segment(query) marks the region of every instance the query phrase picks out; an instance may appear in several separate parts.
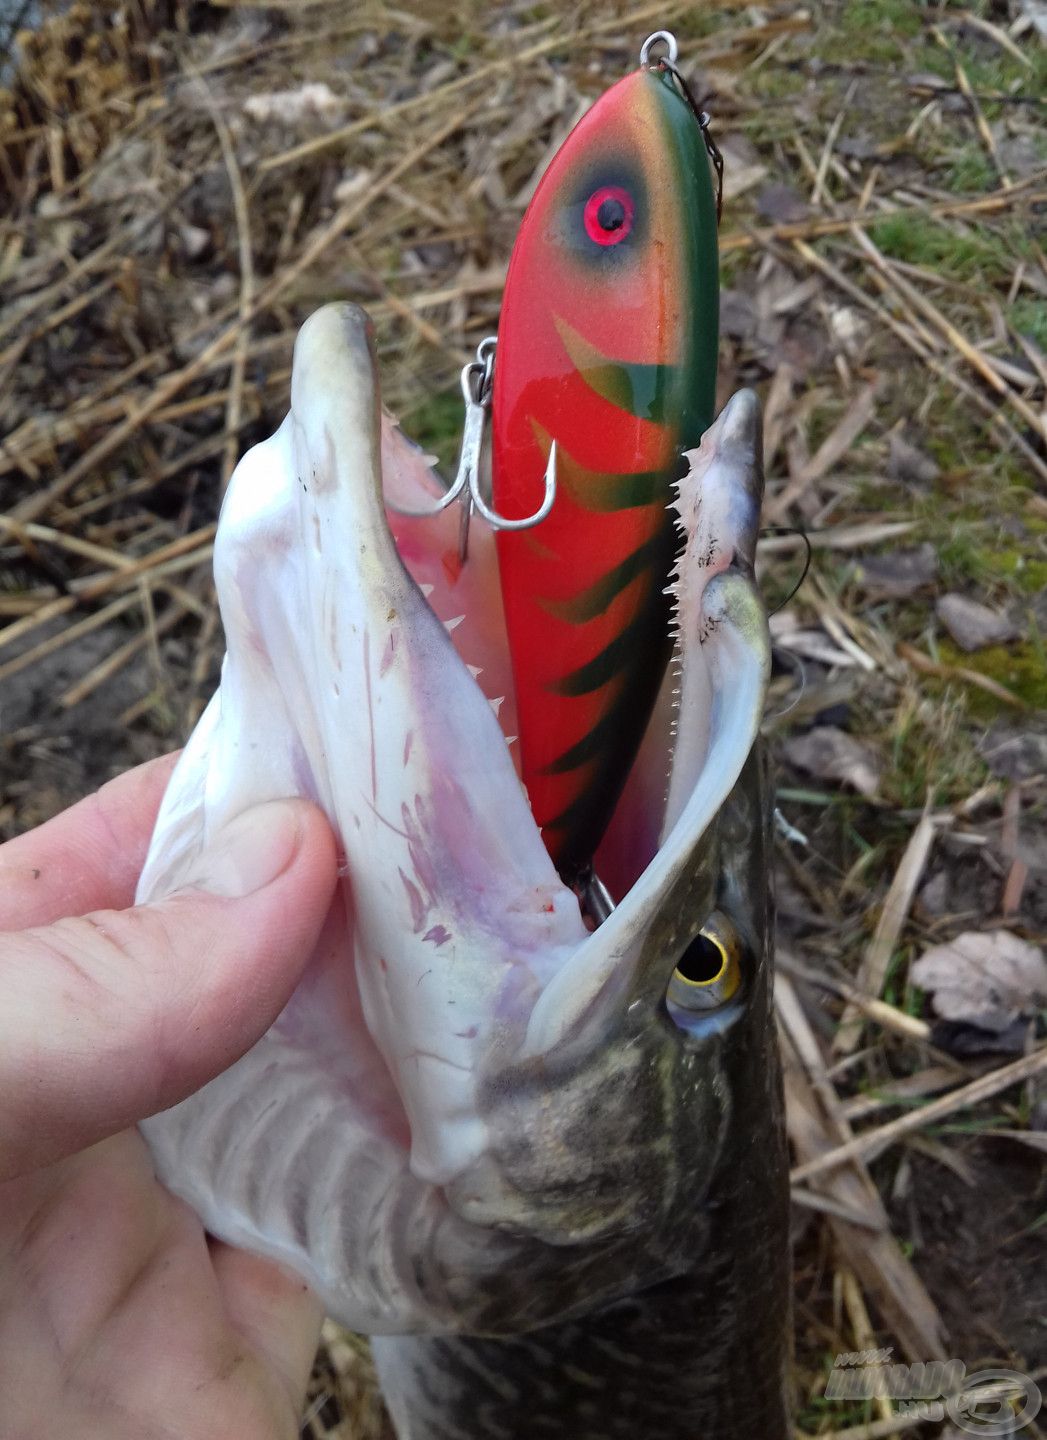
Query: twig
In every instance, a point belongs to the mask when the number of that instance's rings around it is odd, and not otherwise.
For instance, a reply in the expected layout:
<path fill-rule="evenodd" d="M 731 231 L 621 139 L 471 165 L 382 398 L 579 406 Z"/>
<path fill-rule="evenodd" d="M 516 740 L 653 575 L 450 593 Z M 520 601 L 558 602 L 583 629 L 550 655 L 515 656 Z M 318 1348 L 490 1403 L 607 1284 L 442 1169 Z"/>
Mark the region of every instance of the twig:
<path fill-rule="evenodd" d="M 830 217 L 821 217 L 740 231 L 727 231 L 719 237 L 719 249 L 721 253 L 760 247 L 776 242 L 789 242 L 847 233 L 857 226 L 871 226 L 893 218 L 911 216 L 911 206 L 885 206 L 875 210 L 858 209 L 853 213 Z M 993 213 L 1010 208 L 1020 199 L 1037 205 L 1047 198 L 1047 191 L 1032 187 L 1042 185 L 1043 172 L 1024 181 L 1015 183 L 1008 189 L 965 200 L 934 202 L 921 206 L 921 213 L 936 218 L 944 218 Z"/>
<path fill-rule="evenodd" d="M 846 454 L 872 418 L 880 388 L 880 381 L 874 381 L 863 389 L 848 406 L 840 420 L 815 453 L 782 490 L 767 506 L 767 519 L 773 523 L 784 519 L 791 505 L 801 498 L 808 488 L 827 473 Z"/>
<path fill-rule="evenodd" d="M 863 1162 L 858 1157 L 847 1167 L 838 1168 L 818 1182 L 816 1187 L 847 1208 L 867 1215 L 874 1225 L 861 1227 L 832 1214 L 827 1219 L 839 1250 L 877 1304 L 903 1351 L 914 1361 L 942 1354 L 944 1328 L 933 1301 L 892 1237 L 883 1204 Z M 823 1154 L 835 1141 L 852 1139 L 852 1133 L 822 1059 L 820 1048 L 788 977 L 778 975 L 775 987 L 775 1006 L 787 1042 L 783 1047 L 787 1123 L 791 1141 L 800 1160 Z"/>
<path fill-rule="evenodd" d="M 1013 1062 L 981 1077 L 967 1085 L 916 1110 L 910 1111 L 880 1127 L 865 1132 L 827 1153 L 800 1165 L 793 1170 L 791 1178 L 794 1182 L 808 1179 L 854 1159 L 872 1160 L 900 1139 L 938 1121 L 960 1109 L 969 1108 L 1047 1069 L 1047 1044 Z"/>
<path fill-rule="evenodd" d="M 1019 709 L 1027 708 L 1023 699 L 990 677 L 969 668 L 935 661 L 908 643 L 899 642 L 896 647 L 896 654 L 920 671 L 946 680 L 955 679 L 979 688 L 1005 703 Z"/>
<path fill-rule="evenodd" d="M 1003 166 L 995 139 L 987 122 L 983 111 L 959 57 L 940 27 L 934 26 L 931 32 L 935 40 L 949 55 L 952 61 L 959 91 L 966 101 L 974 119 L 977 130 L 1005 189 L 1010 189 L 1011 181 Z"/>
<path fill-rule="evenodd" d="M 886 1030 L 906 1040 L 925 1043 L 930 1039 L 931 1029 L 929 1024 L 866 992 L 842 977 L 827 974 L 804 965 L 787 952 L 779 951 L 777 962 L 783 971 L 833 993 L 848 1001 L 849 1006 Z"/>
<path fill-rule="evenodd" d="M 791 1187 L 790 1196 L 792 1202 L 805 1208 L 846 1221 L 850 1224 L 876 1232 L 882 1233 L 889 1228 L 886 1219 L 852 1207 L 832 1197 L 798 1187 Z"/>
<path fill-rule="evenodd" d="M 858 991 L 872 997 L 880 997 L 888 968 L 933 844 L 936 827 L 930 815 L 928 806 L 912 834 L 891 883 L 883 904 L 874 934 L 860 964 L 855 981 Z M 847 1054 L 857 1046 L 862 1032 L 862 1025 L 852 1004 L 845 1009 L 833 1043 L 835 1055 Z"/>
<path fill-rule="evenodd" d="M 240 274 L 239 327 L 234 355 L 231 364 L 225 423 L 227 439 L 222 463 L 221 490 L 223 495 L 236 464 L 238 451 L 237 437 L 240 425 L 245 369 L 251 338 L 250 319 L 255 290 L 255 282 L 249 208 L 243 184 L 241 172 L 229 129 L 217 106 L 205 81 L 197 76 L 216 130 L 231 190 L 237 233 Z"/>
<path fill-rule="evenodd" d="M 917 521 L 875 521 L 835 527 L 830 529 L 804 531 L 806 539 L 814 549 L 852 550 L 866 548 L 910 533 L 919 526 Z M 805 539 L 799 534 L 761 536 L 759 547 L 761 554 L 777 554 L 805 547 Z"/>

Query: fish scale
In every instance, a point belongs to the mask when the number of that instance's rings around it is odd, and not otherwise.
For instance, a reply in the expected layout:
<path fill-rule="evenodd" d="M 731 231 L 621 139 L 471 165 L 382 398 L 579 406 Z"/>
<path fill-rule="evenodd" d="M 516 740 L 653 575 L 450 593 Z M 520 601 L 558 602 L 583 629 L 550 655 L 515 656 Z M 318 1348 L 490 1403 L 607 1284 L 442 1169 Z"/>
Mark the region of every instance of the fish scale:
<path fill-rule="evenodd" d="M 524 218 L 510 264 L 502 313 L 493 398 L 493 499 L 498 512 L 513 520 L 535 512 L 550 448 L 555 440 L 557 492 L 551 514 L 532 530 L 499 533 L 498 556 L 517 708 L 522 778 L 547 847 L 565 879 L 574 880 L 590 863 L 637 752 L 669 657 L 669 606 L 664 592 L 678 544 L 668 507 L 683 450 L 695 444 L 711 418 L 715 386 L 718 293 L 715 208 L 704 139 L 693 114 L 668 72 L 641 68 L 612 87 L 588 112 L 554 158 Z"/>

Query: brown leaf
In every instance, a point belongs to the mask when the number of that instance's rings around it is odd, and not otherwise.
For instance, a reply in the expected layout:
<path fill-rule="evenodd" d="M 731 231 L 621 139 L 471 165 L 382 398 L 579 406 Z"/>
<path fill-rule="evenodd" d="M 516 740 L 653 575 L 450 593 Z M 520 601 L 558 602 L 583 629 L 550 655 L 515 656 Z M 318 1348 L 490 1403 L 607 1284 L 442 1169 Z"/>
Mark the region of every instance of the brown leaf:
<path fill-rule="evenodd" d="M 795 190 L 783 183 L 773 183 L 761 190 L 756 203 L 757 213 L 761 219 L 773 224 L 796 222 L 805 219 L 809 213 L 809 206 Z"/>
<path fill-rule="evenodd" d="M 1003 929 L 990 932 L 966 931 L 948 943 L 928 949 L 910 968 L 913 981 L 931 994 L 934 1011 L 945 1019 L 969 1024 L 1000 1034 L 1022 1015 L 1032 1013 L 1047 1003 L 1047 966 L 1042 949 Z"/>
<path fill-rule="evenodd" d="M 936 603 L 936 613 L 954 641 L 963 651 L 972 652 L 988 646 L 1005 643 L 1015 638 L 1018 632 L 1013 622 L 1003 613 L 959 594 L 952 593 L 940 597 Z"/>
<path fill-rule="evenodd" d="M 786 758 L 794 765 L 819 779 L 832 780 L 846 784 L 868 798 L 876 794 L 879 786 L 881 770 L 880 762 L 872 751 L 844 731 L 832 726 L 822 726 L 787 741 L 783 747 Z"/>
<path fill-rule="evenodd" d="M 937 555 L 933 544 L 925 543 L 913 549 L 889 551 L 885 554 L 868 556 L 861 559 L 856 577 L 863 590 L 868 594 L 886 598 L 907 598 L 936 579 L 938 572 Z"/>

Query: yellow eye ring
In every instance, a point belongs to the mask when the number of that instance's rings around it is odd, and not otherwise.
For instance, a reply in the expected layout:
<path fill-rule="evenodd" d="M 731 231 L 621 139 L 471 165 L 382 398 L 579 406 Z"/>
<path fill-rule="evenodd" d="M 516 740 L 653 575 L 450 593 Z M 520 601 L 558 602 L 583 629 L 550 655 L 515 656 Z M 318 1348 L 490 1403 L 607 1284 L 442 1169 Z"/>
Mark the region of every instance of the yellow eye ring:
<path fill-rule="evenodd" d="M 742 978 L 740 937 L 731 922 L 721 912 L 715 912 L 699 933 L 687 946 L 678 961 L 668 987 L 667 1000 L 670 1005 L 689 1011 L 712 1011 L 720 1008 L 737 994 Z"/>

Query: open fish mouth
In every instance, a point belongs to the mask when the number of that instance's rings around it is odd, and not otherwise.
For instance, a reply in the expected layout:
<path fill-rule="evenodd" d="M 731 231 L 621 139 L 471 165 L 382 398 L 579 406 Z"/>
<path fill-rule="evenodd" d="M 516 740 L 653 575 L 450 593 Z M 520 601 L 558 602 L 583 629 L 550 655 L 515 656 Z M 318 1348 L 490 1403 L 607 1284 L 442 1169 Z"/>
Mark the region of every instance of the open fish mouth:
<path fill-rule="evenodd" d="M 761 492 L 758 404 L 749 392 L 735 396 L 692 455 L 675 503 L 682 538 L 673 591 L 677 654 L 665 692 L 596 862 L 619 903 L 594 931 L 544 849 L 499 718 L 512 726 L 507 664 L 500 637 L 493 544 L 474 533 L 468 565 L 455 567 L 456 520 L 388 520 L 382 488 L 417 501 L 432 483 L 423 461 L 381 417 L 370 323 L 358 308 L 338 304 L 315 313 L 296 341 L 290 413 L 277 433 L 242 459 L 223 507 L 214 567 L 228 645 L 220 687 L 188 743 L 165 799 L 139 888 L 140 901 L 174 891 L 216 830 L 249 805 L 283 795 L 304 795 L 326 810 L 345 850 L 345 881 L 304 980 L 268 1035 L 222 1077 L 143 1127 L 165 1184 L 190 1201 L 215 1233 L 296 1266 L 346 1324 L 375 1332 L 473 1325 L 491 1287 L 477 1278 L 524 1246 L 616 1246 L 640 1225 L 653 1233 L 670 1210 L 677 1180 L 664 1153 L 665 1076 L 689 1117 L 692 1170 L 713 1162 L 727 1122 L 724 1097 L 709 1076 L 754 977 L 725 994 L 706 1035 L 704 1010 L 674 1027 L 664 998 L 680 959 L 715 912 L 726 845 L 718 820 L 742 773 L 758 730 L 769 666 L 767 619 L 751 573 Z M 490 1324 L 539 1324 L 581 1302 L 564 1290 L 563 1269 L 528 1311 Z M 609 1264 L 581 1288 L 612 1293 L 625 1272 Z M 592 1116 L 597 1091 L 617 1127 L 612 1147 Z"/>

